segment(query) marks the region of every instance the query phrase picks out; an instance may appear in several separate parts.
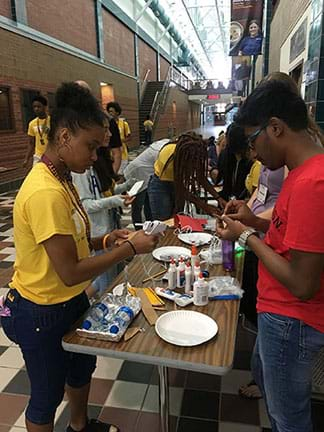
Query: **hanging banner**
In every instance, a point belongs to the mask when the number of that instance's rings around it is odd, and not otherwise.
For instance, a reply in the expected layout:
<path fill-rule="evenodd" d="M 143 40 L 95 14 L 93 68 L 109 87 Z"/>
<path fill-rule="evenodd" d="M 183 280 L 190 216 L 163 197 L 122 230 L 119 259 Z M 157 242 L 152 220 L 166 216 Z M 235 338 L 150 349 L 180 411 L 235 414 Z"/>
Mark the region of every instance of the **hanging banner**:
<path fill-rule="evenodd" d="M 248 56 L 261 54 L 262 50 L 262 39 L 263 41 L 262 27 L 264 0 L 231 0 L 231 13 L 230 36 L 230 51 L 229 55 L 234 56 L 242 55 L 244 56 Z"/>

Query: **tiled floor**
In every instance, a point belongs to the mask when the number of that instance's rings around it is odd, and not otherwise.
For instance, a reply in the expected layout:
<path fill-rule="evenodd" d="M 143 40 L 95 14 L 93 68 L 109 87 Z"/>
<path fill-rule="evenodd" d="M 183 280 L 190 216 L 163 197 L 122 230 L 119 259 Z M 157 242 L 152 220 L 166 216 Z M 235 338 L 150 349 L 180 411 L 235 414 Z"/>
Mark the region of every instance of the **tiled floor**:
<path fill-rule="evenodd" d="M 243 400 L 237 393 L 238 387 L 250 380 L 249 361 L 255 337 L 238 326 L 238 333 L 234 368 L 227 376 L 221 377 L 178 370 L 170 370 L 170 392 L 171 432 L 260 432 L 270 431 L 263 401 Z M 158 379 L 156 367 L 148 365 L 99 357 L 91 388 L 89 412 L 90 416 L 118 424 L 123 432 L 159 432 L 158 397 Z M 8 340 L 0 327 L 0 432 L 24 432 L 24 409 L 28 400 L 29 390 L 29 382 L 24 366 L 24 362 L 19 349 Z M 14 254 L 12 231 L 12 207 L 14 194 L 0 196 L 0 295 L 7 291 L 7 284 L 11 277 Z M 65 399 L 57 411 L 55 431 L 64 432 L 69 414 L 68 403 Z M 317 425 L 317 432 L 324 430 L 323 413 L 324 405 L 318 402 L 313 407 Z M 125 226 L 129 221 L 129 214 L 123 216 Z"/>

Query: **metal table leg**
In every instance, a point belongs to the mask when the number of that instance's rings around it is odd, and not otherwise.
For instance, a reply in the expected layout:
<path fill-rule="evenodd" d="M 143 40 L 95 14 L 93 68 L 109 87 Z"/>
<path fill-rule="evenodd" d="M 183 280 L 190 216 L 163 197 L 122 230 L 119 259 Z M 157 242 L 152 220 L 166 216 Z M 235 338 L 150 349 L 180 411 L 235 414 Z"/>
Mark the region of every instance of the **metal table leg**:
<path fill-rule="evenodd" d="M 159 400 L 160 414 L 161 432 L 169 432 L 169 396 L 168 373 L 168 368 L 164 366 L 158 366 L 159 380 Z"/>

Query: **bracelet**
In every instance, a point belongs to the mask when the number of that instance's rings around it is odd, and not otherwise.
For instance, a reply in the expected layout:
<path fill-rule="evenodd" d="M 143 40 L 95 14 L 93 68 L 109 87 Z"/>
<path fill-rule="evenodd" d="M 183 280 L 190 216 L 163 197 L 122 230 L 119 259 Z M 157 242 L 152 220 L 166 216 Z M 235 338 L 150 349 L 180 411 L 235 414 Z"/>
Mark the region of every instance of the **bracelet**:
<path fill-rule="evenodd" d="M 125 243 L 128 243 L 131 247 L 133 251 L 134 255 L 137 255 L 137 252 L 135 247 L 133 243 L 129 240 L 125 240 L 124 244 Z"/>
<path fill-rule="evenodd" d="M 106 250 L 108 249 L 107 245 L 107 241 L 110 236 L 110 234 L 106 234 L 103 238 L 102 243 L 103 249 Z"/>

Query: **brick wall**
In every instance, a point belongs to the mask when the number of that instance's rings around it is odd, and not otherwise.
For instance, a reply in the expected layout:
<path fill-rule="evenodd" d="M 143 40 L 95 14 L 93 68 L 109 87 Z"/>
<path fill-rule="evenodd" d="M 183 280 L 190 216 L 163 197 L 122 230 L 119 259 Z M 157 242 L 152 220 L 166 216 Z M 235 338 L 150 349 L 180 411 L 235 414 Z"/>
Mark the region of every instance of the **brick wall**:
<path fill-rule="evenodd" d="M 165 80 L 168 72 L 169 66 L 170 68 L 170 63 L 166 60 L 160 55 L 160 80 L 163 81 Z"/>
<path fill-rule="evenodd" d="M 27 0 L 26 3 L 28 25 L 33 28 L 55 38 L 97 56 L 95 18 L 95 6 L 92 0 Z"/>
<path fill-rule="evenodd" d="M 143 41 L 139 38 L 139 72 L 140 80 L 143 80 L 148 69 L 150 69 L 150 73 L 148 77 L 148 81 L 157 81 L 157 72 L 156 51 L 150 47 Z"/>
<path fill-rule="evenodd" d="M 310 0 L 294 0 L 293 2 L 290 0 L 281 0 L 276 8 L 273 19 L 271 24 L 270 39 L 269 71 L 269 72 L 278 71 L 280 68 L 280 48 L 290 33 L 297 22 L 311 2 Z"/>
<path fill-rule="evenodd" d="M 105 58 L 105 62 L 110 65 L 117 67 L 122 71 L 131 75 L 135 74 L 134 44 L 134 34 L 111 14 L 103 9 L 104 48 Z"/>
<path fill-rule="evenodd" d="M 167 138 L 171 127 L 177 135 L 189 130 L 199 127 L 200 117 L 200 107 L 199 105 L 188 101 L 188 97 L 186 93 L 177 88 L 170 88 L 167 100 L 165 111 L 159 118 L 158 126 L 155 131 L 154 139 Z"/>
<path fill-rule="evenodd" d="M 0 15 L 4 16 L 11 19 L 12 18 L 11 7 L 11 0 L 1 0 L 0 3 Z"/>
<path fill-rule="evenodd" d="M 100 97 L 100 81 L 111 83 L 114 87 L 115 98 L 120 102 L 124 109 L 124 114 L 130 124 L 133 138 L 132 143 L 137 146 L 139 140 L 138 121 L 137 88 L 136 81 L 124 76 L 55 49 L 49 47 L 2 29 L 0 29 L 0 39 L 2 43 L 2 60 L 0 66 L 0 85 L 10 86 L 14 108 L 15 132 L 8 134 L 0 133 L 0 166 L 11 167 L 21 165 L 27 146 L 27 137 L 22 128 L 22 119 L 20 93 L 20 88 L 26 88 L 39 90 L 43 93 L 52 92 L 63 81 L 72 81 L 78 79 L 82 79 L 88 82 L 95 94 Z M 25 173 L 20 169 L 15 171 L 0 172 L 0 183 L 22 177 Z"/>

